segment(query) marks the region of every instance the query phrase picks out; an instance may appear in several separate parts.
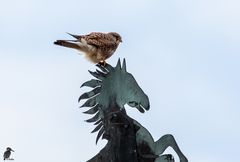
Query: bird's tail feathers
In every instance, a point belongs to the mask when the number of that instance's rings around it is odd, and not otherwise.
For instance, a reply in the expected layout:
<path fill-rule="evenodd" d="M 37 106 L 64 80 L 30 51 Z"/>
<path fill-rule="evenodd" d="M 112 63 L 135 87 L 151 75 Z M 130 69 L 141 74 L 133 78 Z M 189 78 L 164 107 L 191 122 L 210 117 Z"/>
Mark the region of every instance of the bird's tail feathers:
<path fill-rule="evenodd" d="M 71 42 L 75 42 L 77 41 L 74 40 L 58 40 L 53 43 L 56 45 L 58 45 L 70 48 L 79 49 L 79 46 L 77 44 Z M 68 41 L 72 41 L 70 42 Z"/>

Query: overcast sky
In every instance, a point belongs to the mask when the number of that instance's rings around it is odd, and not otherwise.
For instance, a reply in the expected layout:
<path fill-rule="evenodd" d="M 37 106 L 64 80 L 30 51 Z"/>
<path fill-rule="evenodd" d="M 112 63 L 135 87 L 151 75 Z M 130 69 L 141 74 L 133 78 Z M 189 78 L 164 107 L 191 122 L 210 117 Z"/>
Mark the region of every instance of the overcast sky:
<path fill-rule="evenodd" d="M 15 150 L 12 157 L 18 162 L 85 162 L 99 152 L 107 142 L 101 140 L 96 147 L 95 142 L 96 134 L 89 134 L 94 126 L 83 121 L 90 117 L 83 114 L 77 102 L 78 97 L 88 89 L 79 87 L 82 83 L 92 78 L 86 70 L 95 70 L 95 66 L 73 50 L 54 46 L 52 42 L 58 39 L 70 39 L 66 32 L 77 34 L 84 34 L 94 31 L 108 32 L 115 31 L 122 35 L 123 42 L 119 47 L 114 56 L 107 61 L 114 66 L 119 58 L 126 58 L 128 71 L 133 74 L 139 85 L 150 98 L 151 110 L 142 115 L 135 109 L 127 108 L 129 115 L 137 120 L 151 132 L 155 140 L 168 133 L 173 134 L 183 152 L 190 162 L 227 162 L 238 161 L 239 157 L 240 133 L 239 125 L 240 121 L 240 74 L 240 2 L 236 0 L 131 0 L 90 0 L 86 1 L 78 0 L 59 1 L 55 0 L 1 0 L 0 5 L 0 148 L 1 155 L 9 145 Z M 173 153 L 172 149 L 168 149 L 166 153 Z"/>

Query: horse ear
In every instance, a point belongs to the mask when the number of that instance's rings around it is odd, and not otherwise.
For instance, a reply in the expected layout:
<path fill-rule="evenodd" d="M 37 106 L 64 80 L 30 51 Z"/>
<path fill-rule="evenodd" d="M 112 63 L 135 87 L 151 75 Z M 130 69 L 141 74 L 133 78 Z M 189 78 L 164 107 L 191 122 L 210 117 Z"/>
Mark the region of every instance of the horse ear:
<path fill-rule="evenodd" d="M 126 62 L 125 58 L 123 59 L 122 70 L 123 72 L 127 72 L 126 67 Z"/>
<path fill-rule="evenodd" d="M 119 57 L 117 64 L 115 68 L 118 70 L 121 70 L 121 62 Z"/>

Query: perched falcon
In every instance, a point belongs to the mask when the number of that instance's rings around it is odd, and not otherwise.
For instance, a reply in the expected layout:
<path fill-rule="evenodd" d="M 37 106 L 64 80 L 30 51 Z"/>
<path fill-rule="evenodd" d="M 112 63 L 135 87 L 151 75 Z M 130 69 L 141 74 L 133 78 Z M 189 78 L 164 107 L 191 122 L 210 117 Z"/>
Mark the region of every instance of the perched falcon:
<path fill-rule="evenodd" d="M 105 60 L 112 56 L 113 54 L 116 50 L 120 42 L 122 42 L 121 36 L 118 33 L 114 32 L 105 33 L 97 32 L 92 32 L 92 33 L 85 35 L 78 35 L 68 34 L 77 39 L 75 40 L 58 40 L 54 42 L 54 44 L 62 46 L 76 49 L 79 51 L 83 52 L 90 61 L 94 63 L 104 63 L 105 65 Z"/>

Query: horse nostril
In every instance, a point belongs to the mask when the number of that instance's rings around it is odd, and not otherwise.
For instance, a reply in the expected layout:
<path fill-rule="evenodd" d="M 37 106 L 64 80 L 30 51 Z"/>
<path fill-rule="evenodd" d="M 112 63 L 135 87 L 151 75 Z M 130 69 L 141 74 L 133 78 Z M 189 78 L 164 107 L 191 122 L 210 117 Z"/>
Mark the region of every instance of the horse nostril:
<path fill-rule="evenodd" d="M 134 101 L 130 101 L 128 104 L 133 107 L 135 107 L 139 104 L 138 103 Z"/>

